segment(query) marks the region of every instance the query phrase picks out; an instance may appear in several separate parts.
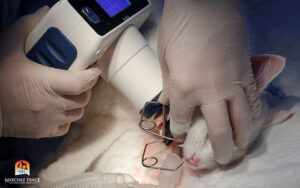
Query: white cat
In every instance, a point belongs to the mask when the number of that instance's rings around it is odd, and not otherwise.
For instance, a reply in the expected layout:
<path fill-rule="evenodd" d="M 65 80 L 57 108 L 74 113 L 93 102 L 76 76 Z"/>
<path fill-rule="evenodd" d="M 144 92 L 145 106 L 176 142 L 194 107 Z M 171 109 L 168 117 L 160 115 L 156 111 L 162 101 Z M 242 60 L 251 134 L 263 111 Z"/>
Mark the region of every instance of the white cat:
<path fill-rule="evenodd" d="M 164 181 L 158 181 L 159 171 L 145 168 L 141 164 L 141 157 L 145 144 L 156 139 L 138 129 L 139 114 L 129 102 L 111 86 L 101 80 L 94 88 L 91 100 L 86 110 L 84 118 L 79 122 L 72 126 L 71 130 L 58 150 L 54 155 L 57 160 L 41 171 L 40 176 L 43 180 L 53 182 L 77 175 L 86 172 L 98 171 L 106 173 L 119 173 L 128 174 L 135 178 L 138 182 L 145 184 L 160 184 L 160 188 L 165 183 L 167 187 L 173 187 L 176 181 L 171 178 Z M 188 133 L 184 146 L 184 159 L 186 166 L 180 170 L 190 167 L 194 169 L 209 169 L 216 168 L 217 164 L 214 160 L 211 146 L 204 121 L 200 115 L 194 117 L 192 126 Z M 252 64 L 259 91 L 262 92 L 263 88 L 279 74 L 285 65 L 285 59 L 279 56 L 269 55 L 263 55 L 252 58 Z M 254 122 L 252 142 L 254 141 L 262 130 L 274 124 L 281 123 L 291 117 L 293 114 L 287 111 L 277 111 L 269 108 L 263 94 L 260 94 L 263 108 L 261 116 Z M 162 161 L 167 158 L 168 154 L 173 152 L 171 147 L 168 147 L 161 143 L 153 146 L 147 154 L 157 156 L 160 160 L 158 165 L 162 165 Z M 240 150 L 235 147 L 233 153 L 233 161 L 243 156 L 247 150 Z M 185 176 L 181 183 L 182 186 L 188 178 Z"/>

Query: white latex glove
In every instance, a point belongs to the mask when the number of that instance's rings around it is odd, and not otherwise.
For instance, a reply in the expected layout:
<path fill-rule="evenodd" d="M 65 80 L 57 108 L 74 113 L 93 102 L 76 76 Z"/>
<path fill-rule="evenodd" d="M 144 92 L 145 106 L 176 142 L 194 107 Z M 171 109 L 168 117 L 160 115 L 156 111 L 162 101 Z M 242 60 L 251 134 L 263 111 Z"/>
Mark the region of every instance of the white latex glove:
<path fill-rule="evenodd" d="M 44 7 L 35 13 L 22 18 L 4 32 L 0 37 L 0 126 L 0 137 L 16 137 L 35 138 L 59 136 L 63 135 L 68 131 L 70 123 L 75 121 L 81 118 L 83 114 L 83 107 L 88 103 L 90 96 L 90 90 L 97 80 L 100 72 L 97 68 L 91 68 L 87 70 L 79 71 L 68 71 L 51 68 L 38 64 L 29 60 L 24 53 L 24 46 L 27 35 L 39 21 L 48 12 L 48 7 Z"/>
<path fill-rule="evenodd" d="M 182 136 L 188 130 L 195 107 L 200 107 L 208 127 L 209 135 L 213 148 L 216 161 L 221 164 L 225 164 L 229 162 L 232 156 L 232 150 L 234 142 L 239 148 L 245 148 L 249 142 L 252 132 L 252 118 L 256 118 L 260 113 L 260 104 L 250 62 L 247 27 L 239 10 L 239 5 L 233 0 L 166 0 L 159 32 L 158 54 L 163 72 L 163 92 L 159 100 L 163 103 L 170 103 L 171 131 L 174 137 Z"/>

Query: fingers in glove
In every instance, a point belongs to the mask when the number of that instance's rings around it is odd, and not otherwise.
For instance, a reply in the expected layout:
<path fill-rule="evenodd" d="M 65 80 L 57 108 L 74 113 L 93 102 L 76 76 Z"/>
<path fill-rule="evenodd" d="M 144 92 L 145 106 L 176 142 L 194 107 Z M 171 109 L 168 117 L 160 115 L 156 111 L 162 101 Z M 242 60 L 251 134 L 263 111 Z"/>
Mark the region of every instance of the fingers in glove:
<path fill-rule="evenodd" d="M 158 46 L 157 52 L 159 61 L 160 62 L 160 66 L 162 71 L 163 85 L 163 90 L 161 95 L 160 96 L 158 101 L 163 104 L 168 104 L 169 102 L 169 85 L 170 87 L 169 80 L 169 73 L 168 66 L 167 66 L 165 57 L 166 45 L 163 43 L 159 43 Z M 160 30 L 159 37 L 159 41 L 164 37 L 164 33 L 163 35 L 164 30 Z"/>
<path fill-rule="evenodd" d="M 170 96 L 169 91 L 170 87 L 169 80 L 169 76 L 168 69 L 164 61 L 165 60 L 160 60 L 160 64 L 162 71 L 163 85 L 163 89 L 161 94 L 158 100 L 160 103 L 164 104 L 168 104 L 169 102 Z"/>
<path fill-rule="evenodd" d="M 165 105 L 169 104 L 170 97 L 169 90 L 169 81 L 163 77 L 163 89 L 161 94 L 158 100 L 161 104 L 165 104 Z"/>
<path fill-rule="evenodd" d="M 64 124 L 71 122 L 74 122 L 82 118 L 82 117 L 84 113 L 84 108 L 78 108 L 80 109 L 69 110 L 64 112 L 64 116 L 65 120 L 64 118 L 65 123 Z"/>
<path fill-rule="evenodd" d="M 90 69 L 79 71 L 68 71 L 56 69 L 53 69 L 49 74 L 49 79 L 47 80 L 49 84 L 49 90 L 53 90 L 56 94 L 57 93 L 64 95 L 78 95 L 92 88 L 96 83 L 99 77 L 100 73 L 99 69 L 97 68 L 90 68 Z"/>
<path fill-rule="evenodd" d="M 252 117 L 250 108 L 248 102 L 247 97 L 245 93 L 241 87 L 237 87 L 235 94 L 236 93 L 235 97 L 231 100 L 230 105 L 230 114 L 232 125 L 234 130 L 235 144 L 241 149 L 245 149 L 249 143 L 252 135 Z"/>
<path fill-rule="evenodd" d="M 78 95 L 64 95 L 60 101 L 61 111 L 71 110 L 80 108 L 85 107 L 88 103 L 90 99 L 91 95 L 91 89 L 89 89 L 89 90 L 82 93 Z"/>
<path fill-rule="evenodd" d="M 248 85 L 244 87 L 246 91 L 246 95 L 247 97 L 248 103 L 250 106 L 250 110 L 252 114 L 252 119 L 257 119 L 259 116 L 261 112 L 261 102 L 259 98 L 259 94 L 257 88 L 256 82 L 253 77 L 253 72 L 249 73 L 250 79 L 249 79 L 250 81 Z"/>
<path fill-rule="evenodd" d="M 191 120 L 193 113 L 195 107 L 190 105 L 184 100 L 179 99 L 171 96 L 170 101 L 170 129 L 172 134 L 175 138 L 183 136 L 188 130 L 191 122 Z"/>
<path fill-rule="evenodd" d="M 71 123 L 66 123 L 68 124 L 61 125 L 56 128 L 52 134 L 51 137 L 62 136 L 66 134 L 67 134 L 68 130 L 69 131 Z"/>
<path fill-rule="evenodd" d="M 229 115 L 228 113 L 226 101 L 222 101 L 208 106 L 201 106 L 201 110 L 202 112 L 207 125 L 208 130 L 209 138 L 212 144 L 212 147 L 214 152 L 215 160 L 220 164 L 224 165 L 230 162 L 232 155 L 233 144 L 232 129 L 230 123 Z"/>
<path fill-rule="evenodd" d="M 55 125 L 64 125 L 68 123 L 71 123 L 77 121 L 82 118 L 82 117 L 84 113 L 84 108 L 77 108 L 79 109 L 67 110 L 63 112 L 59 112 L 53 117 L 53 121 Z"/>

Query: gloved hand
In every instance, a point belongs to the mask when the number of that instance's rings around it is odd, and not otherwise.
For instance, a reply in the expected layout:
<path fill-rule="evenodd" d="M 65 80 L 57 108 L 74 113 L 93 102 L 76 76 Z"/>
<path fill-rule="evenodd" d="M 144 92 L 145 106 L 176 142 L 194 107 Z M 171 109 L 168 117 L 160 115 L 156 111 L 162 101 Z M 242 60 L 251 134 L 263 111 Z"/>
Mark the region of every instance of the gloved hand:
<path fill-rule="evenodd" d="M 19 20 L 3 33 L 0 37 L 1 44 L 0 49 L 0 137 L 16 137 L 35 138 L 59 136 L 63 135 L 68 131 L 70 123 L 80 119 L 83 114 L 83 108 L 89 100 L 90 96 L 90 90 L 97 80 L 100 72 L 97 68 L 91 68 L 87 70 L 79 71 L 68 71 L 51 68 L 38 64 L 29 60 L 24 53 L 24 46 L 27 35 L 39 21 L 47 12 L 49 8 L 45 7 L 35 13 L 24 17 Z"/>
<path fill-rule="evenodd" d="M 229 162 L 232 156 L 232 149 L 234 142 L 240 148 L 245 148 L 249 142 L 252 132 L 252 118 L 256 118 L 260 113 L 260 104 L 250 62 L 248 43 L 248 33 L 242 16 L 239 10 L 239 5 L 233 0 L 218 1 L 204 0 L 199 1 L 191 0 L 166 0 L 159 32 L 158 54 L 163 73 L 163 92 L 159 101 L 165 104 L 170 102 L 171 133 L 176 137 L 181 136 L 188 130 L 195 107 L 200 107 L 208 128 L 210 141 L 211 140 L 215 158 L 218 163 L 225 164 Z"/>

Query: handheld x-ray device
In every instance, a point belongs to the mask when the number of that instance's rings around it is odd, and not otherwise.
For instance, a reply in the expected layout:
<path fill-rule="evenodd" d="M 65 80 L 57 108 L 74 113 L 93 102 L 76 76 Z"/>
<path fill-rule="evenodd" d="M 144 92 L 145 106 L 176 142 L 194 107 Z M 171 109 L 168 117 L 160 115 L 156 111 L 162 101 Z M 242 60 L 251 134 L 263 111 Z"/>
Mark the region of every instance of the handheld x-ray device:
<path fill-rule="evenodd" d="M 28 36 L 25 46 L 25 53 L 31 60 L 44 65 L 61 69 L 84 69 L 88 67 L 101 57 L 106 50 L 128 26 L 132 25 L 138 28 L 144 23 L 149 14 L 151 3 L 147 0 L 59 0 L 42 19 Z M 135 43 L 134 38 L 131 42 Z"/>
<path fill-rule="evenodd" d="M 43 65 L 63 69 L 75 69 L 79 70 L 87 68 L 104 55 L 100 62 L 109 62 L 107 81 L 113 85 L 139 109 L 143 109 L 144 105 L 146 101 L 157 101 L 162 89 L 162 82 L 160 66 L 157 56 L 148 45 L 148 43 L 137 29 L 144 23 L 150 12 L 150 0 L 61 0 L 54 5 L 28 36 L 25 46 L 25 54 L 32 60 Z M 149 105 L 144 108 L 144 115 L 149 117 L 161 109 L 161 105 Z M 114 45 L 110 48 L 108 47 L 115 41 Z M 116 40 L 121 33 L 120 39 Z"/>

